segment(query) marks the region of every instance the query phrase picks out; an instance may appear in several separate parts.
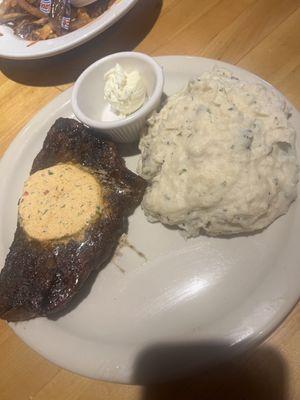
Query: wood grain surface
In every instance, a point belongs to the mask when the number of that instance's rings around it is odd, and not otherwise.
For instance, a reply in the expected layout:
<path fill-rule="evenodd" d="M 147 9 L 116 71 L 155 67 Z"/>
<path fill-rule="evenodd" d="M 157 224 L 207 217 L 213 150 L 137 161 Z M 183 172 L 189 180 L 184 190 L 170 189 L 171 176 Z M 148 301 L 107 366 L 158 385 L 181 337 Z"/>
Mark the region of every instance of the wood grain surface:
<path fill-rule="evenodd" d="M 22 127 L 40 109 L 59 93 L 67 88 L 89 64 L 103 56 L 117 51 L 136 50 L 153 55 L 179 54 L 184 55 L 197 55 L 219 59 L 244 67 L 269 81 L 281 91 L 299 108 L 300 103 L 300 0 L 140 0 L 130 13 L 104 33 L 86 44 L 65 54 L 44 60 L 32 61 L 22 61 L 0 60 L 0 157 Z M 75 375 L 52 364 L 41 357 L 24 344 L 10 329 L 5 322 L 0 321 L 0 400 L 132 400 L 175 400 L 179 399 L 196 400 L 300 400 L 300 305 L 298 305 L 267 341 L 252 351 L 227 364 L 180 381 L 146 387 L 124 385 L 95 381 Z"/>

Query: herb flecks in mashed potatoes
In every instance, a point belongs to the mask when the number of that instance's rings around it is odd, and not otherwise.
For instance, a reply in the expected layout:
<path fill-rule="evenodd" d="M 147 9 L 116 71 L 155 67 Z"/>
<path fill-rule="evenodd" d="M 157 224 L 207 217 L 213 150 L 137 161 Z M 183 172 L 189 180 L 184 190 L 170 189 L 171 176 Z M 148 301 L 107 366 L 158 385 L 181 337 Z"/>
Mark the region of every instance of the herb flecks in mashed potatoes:
<path fill-rule="evenodd" d="M 201 75 L 198 79 L 190 81 L 185 89 L 170 97 L 160 112 L 153 115 L 148 122 L 148 128 L 140 143 L 141 156 L 139 164 L 139 173 L 150 183 L 142 204 L 144 210 L 149 220 L 177 226 L 184 230 L 187 236 L 196 236 L 203 230 L 212 235 L 249 232 L 264 228 L 288 210 L 290 204 L 297 196 L 298 169 L 295 146 L 295 132 L 288 120 L 289 114 L 284 101 L 279 95 L 265 85 L 241 81 L 226 70 L 216 69 Z"/>

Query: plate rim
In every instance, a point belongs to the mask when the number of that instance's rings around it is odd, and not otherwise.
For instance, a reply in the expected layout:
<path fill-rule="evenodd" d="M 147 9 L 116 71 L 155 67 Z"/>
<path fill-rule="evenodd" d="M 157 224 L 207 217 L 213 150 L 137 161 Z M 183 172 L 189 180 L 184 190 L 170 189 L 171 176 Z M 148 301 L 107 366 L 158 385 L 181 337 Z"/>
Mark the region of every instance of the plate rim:
<path fill-rule="evenodd" d="M 22 128 L 8 147 L 0 161 L 0 171 L 13 154 L 15 150 L 26 136 L 31 128 L 47 110 L 51 110 L 56 103 L 60 104 L 53 113 L 57 112 L 57 109 L 64 107 L 64 105 L 70 102 L 73 87 L 71 87 L 59 94 L 30 119 L 26 125 Z M 288 316 L 292 312 L 299 300 L 300 294 L 300 290 L 298 296 L 290 304 L 286 304 L 285 309 L 280 318 L 274 319 L 274 318 L 259 332 L 254 332 L 251 336 L 251 341 L 247 338 L 239 343 L 235 350 L 238 349 L 238 353 L 245 351 L 262 342 L 273 332 L 278 328 L 278 327 Z M 160 56 L 154 58 L 160 63 L 167 59 L 169 60 L 173 59 L 174 61 L 179 58 L 182 60 L 189 59 L 197 60 L 197 62 L 206 61 L 215 63 L 234 70 L 235 68 L 253 76 L 256 80 L 258 79 L 262 82 L 273 88 L 284 97 L 289 105 L 293 105 L 287 98 L 272 85 L 253 73 L 237 66 L 218 60 L 200 57 L 186 56 L 174 55 L 176 56 Z M 28 343 L 24 337 L 16 327 L 14 323 L 10 325 L 19 338 L 20 338 L 27 344 L 45 358 L 56 364 L 73 372 L 89 377 L 91 376 L 70 368 L 54 359 L 48 356 L 45 356 L 38 347 Z M 133 383 L 126 379 L 118 378 L 111 378 L 109 376 L 100 376 L 96 379 L 104 379 L 114 382 Z M 299 114 L 299 111 L 293 106 L 297 113 Z M 51 118 L 49 115 L 49 121 Z"/>

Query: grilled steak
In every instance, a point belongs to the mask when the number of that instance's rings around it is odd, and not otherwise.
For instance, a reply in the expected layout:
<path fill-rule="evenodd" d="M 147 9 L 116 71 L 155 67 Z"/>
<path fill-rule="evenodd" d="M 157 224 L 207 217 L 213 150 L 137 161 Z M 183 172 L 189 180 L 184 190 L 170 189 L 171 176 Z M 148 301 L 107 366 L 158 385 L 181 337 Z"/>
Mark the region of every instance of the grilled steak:
<path fill-rule="evenodd" d="M 63 163 L 79 165 L 94 176 L 102 188 L 104 205 L 101 214 L 78 235 L 62 240 L 53 240 L 41 241 L 30 237 L 23 228 L 19 219 L 13 242 L 0 275 L 0 317 L 9 321 L 25 320 L 39 316 L 46 316 L 54 314 L 64 309 L 86 282 L 92 271 L 98 270 L 104 266 L 112 255 L 120 236 L 126 229 L 127 217 L 141 201 L 146 185 L 144 180 L 127 169 L 118 153 L 114 144 L 100 139 L 81 124 L 74 120 L 61 118 L 57 120 L 48 133 L 42 149 L 33 162 L 31 173 Z"/>

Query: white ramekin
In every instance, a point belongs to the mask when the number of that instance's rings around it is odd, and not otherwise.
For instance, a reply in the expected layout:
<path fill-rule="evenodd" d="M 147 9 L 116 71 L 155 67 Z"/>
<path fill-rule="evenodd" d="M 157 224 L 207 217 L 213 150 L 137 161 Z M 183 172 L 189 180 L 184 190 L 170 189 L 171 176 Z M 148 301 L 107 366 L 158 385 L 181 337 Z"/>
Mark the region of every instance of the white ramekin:
<path fill-rule="evenodd" d="M 94 63 L 85 70 L 79 77 L 75 83 L 72 94 L 72 108 L 77 118 L 83 123 L 116 142 L 131 142 L 139 140 L 141 131 L 149 115 L 159 106 L 163 91 L 164 77 L 162 69 L 152 58 L 145 54 L 134 52 L 124 52 L 113 54 L 103 58 Z M 127 70 L 137 69 L 140 73 L 146 86 L 148 96 L 143 106 L 130 116 L 115 120 L 103 120 L 103 110 L 108 107 L 107 103 L 104 99 L 104 76 L 107 71 L 114 67 L 117 63 Z"/>

